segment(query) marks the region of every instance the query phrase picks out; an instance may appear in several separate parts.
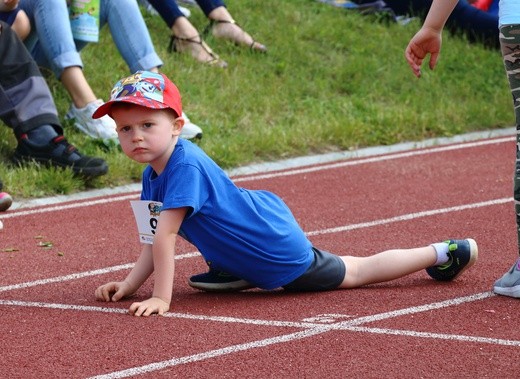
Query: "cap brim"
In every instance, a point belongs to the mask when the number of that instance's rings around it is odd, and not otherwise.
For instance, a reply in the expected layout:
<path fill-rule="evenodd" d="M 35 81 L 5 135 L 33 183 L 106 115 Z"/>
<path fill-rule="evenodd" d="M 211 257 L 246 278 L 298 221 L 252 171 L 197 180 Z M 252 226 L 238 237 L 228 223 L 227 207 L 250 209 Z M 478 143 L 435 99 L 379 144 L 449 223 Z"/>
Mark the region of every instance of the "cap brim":
<path fill-rule="evenodd" d="M 94 119 L 97 119 L 109 114 L 113 101 L 110 101 L 105 103 L 98 108 L 96 110 L 92 115 L 93 120 Z"/>
<path fill-rule="evenodd" d="M 92 118 L 95 119 L 100 118 L 106 115 L 110 115 L 111 108 L 114 103 L 127 103 L 152 109 L 163 109 L 170 108 L 169 106 L 158 101 L 151 99 L 147 99 L 140 97 L 132 96 L 128 96 L 112 100 L 107 102 L 102 105 L 93 113 Z"/>

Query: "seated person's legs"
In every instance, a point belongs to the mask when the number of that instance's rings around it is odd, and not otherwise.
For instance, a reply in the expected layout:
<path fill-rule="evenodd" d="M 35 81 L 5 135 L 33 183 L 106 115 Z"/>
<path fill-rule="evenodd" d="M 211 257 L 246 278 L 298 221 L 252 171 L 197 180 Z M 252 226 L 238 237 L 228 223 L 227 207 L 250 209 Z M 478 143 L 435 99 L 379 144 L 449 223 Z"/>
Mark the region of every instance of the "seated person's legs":
<path fill-rule="evenodd" d="M 2 30 L 0 34 L 0 71 L 10 73 L 0 76 L 0 113 L 5 124 L 13 129 L 18 141 L 18 145 L 15 150 L 13 160 L 17 163 L 28 161 L 34 161 L 59 167 L 70 167 L 75 174 L 91 177 L 102 175 L 108 171 L 108 166 L 103 159 L 84 156 L 64 138 L 56 108 L 49 89 L 37 66 L 21 41 L 8 25 L 0 22 Z M 11 62 L 16 61 L 20 64 L 4 66 L 7 61 Z"/>

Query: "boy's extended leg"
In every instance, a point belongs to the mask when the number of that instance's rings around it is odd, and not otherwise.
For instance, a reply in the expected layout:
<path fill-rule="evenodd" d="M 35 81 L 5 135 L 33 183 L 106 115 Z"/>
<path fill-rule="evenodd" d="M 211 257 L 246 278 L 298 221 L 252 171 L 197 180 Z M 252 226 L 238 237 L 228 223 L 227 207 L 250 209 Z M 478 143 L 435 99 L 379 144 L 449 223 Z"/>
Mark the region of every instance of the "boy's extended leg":
<path fill-rule="evenodd" d="M 345 279 L 339 288 L 353 288 L 365 285 L 393 280 L 423 269 L 435 280 L 448 281 L 456 278 L 476 262 L 478 255 L 478 248 L 476 242 L 470 238 L 463 240 L 451 240 L 420 248 L 388 250 L 368 257 L 358 257 L 346 256 L 342 258 L 346 266 Z"/>
<path fill-rule="evenodd" d="M 500 28 L 500 42 L 503 59 L 513 98 L 516 122 L 517 139 L 515 172 L 514 177 L 514 195 L 517 230 L 519 253 L 520 255 L 520 25 L 508 25 Z M 506 274 L 494 283 L 493 289 L 495 293 L 502 295 L 520 298 L 520 257 L 517 260 Z"/>

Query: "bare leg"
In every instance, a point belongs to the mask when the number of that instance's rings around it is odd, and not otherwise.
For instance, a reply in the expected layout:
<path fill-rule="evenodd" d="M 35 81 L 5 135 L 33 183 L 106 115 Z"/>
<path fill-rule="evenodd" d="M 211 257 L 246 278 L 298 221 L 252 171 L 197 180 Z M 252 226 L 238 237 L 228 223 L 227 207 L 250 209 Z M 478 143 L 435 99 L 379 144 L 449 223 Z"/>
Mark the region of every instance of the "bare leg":
<path fill-rule="evenodd" d="M 215 64 L 221 67 L 226 67 L 227 63 L 221 60 L 202 39 L 198 31 L 190 22 L 186 17 L 177 17 L 171 29 L 174 37 L 175 49 L 179 52 L 188 52 L 198 61 L 204 63 Z"/>
<path fill-rule="evenodd" d="M 433 246 L 428 246 L 420 248 L 388 250 L 368 257 L 359 257 L 347 256 L 341 257 L 346 266 L 346 274 L 340 288 L 353 288 L 369 284 L 383 282 L 399 278 L 434 265 L 437 259 L 437 254 Z"/>
<path fill-rule="evenodd" d="M 14 22 L 11 27 L 16 33 L 20 38 L 23 42 L 26 38 L 29 34 L 31 30 L 30 22 L 27 15 L 23 10 L 19 10 L 18 14 L 17 14 Z"/>
<path fill-rule="evenodd" d="M 61 76 L 61 81 L 71 97 L 74 104 L 77 108 L 84 108 L 87 104 L 96 100 L 97 98 L 87 81 L 81 68 L 77 66 L 72 66 L 64 69 Z"/>
<path fill-rule="evenodd" d="M 236 43 L 238 45 L 244 45 L 250 47 L 254 50 L 264 52 L 267 50 L 265 46 L 257 42 L 236 23 L 226 7 L 221 6 L 210 12 L 208 16 L 210 20 L 218 21 L 212 25 L 211 31 L 215 37 L 229 40 Z"/>

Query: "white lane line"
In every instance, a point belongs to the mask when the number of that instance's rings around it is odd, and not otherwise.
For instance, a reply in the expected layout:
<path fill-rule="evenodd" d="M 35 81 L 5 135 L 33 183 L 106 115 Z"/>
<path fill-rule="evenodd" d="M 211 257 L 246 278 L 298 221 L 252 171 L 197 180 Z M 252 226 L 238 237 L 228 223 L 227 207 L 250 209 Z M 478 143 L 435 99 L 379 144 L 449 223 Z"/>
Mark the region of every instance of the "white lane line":
<path fill-rule="evenodd" d="M 509 340 L 493 338 L 482 337 L 435 333 L 404 330 L 395 330 L 384 328 L 356 327 L 346 328 L 347 330 L 359 332 L 379 334 L 400 336 L 419 337 L 417 338 L 437 339 L 466 342 L 486 343 L 488 344 L 508 346 L 520 347 L 520 341 L 514 340 Z"/>
<path fill-rule="evenodd" d="M 124 270 L 130 269 L 134 267 L 135 263 L 128 263 L 126 264 L 118 265 L 100 269 L 77 273 L 51 278 L 44 279 L 28 282 L 4 286 L 0 286 L 0 292 L 4 292 L 13 290 L 32 287 L 40 285 L 44 285 L 52 283 L 63 282 L 69 281 L 92 276 L 102 275 L 108 273 Z M 195 252 L 191 253 L 183 254 L 175 256 L 175 259 L 179 260 L 196 256 L 200 256 L 200 252 Z"/>
<path fill-rule="evenodd" d="M 348 160 L 334 163 L 310 167 L 305 167 L 298 169 L 286 170 L 282 172 L 278 172 L 266 174 L 258 174 L 236 178 L 234 180 L 235 182 L 248 181 L 263 179 L 268 179 L 283 176 L 295 175 L 328 169 L 332 169 L 369 163 L 379 162 L 430 154 L 439 153 L 450 151 L 476 147 L 495 144 L 500 144 L 506 142 L 511 142 L 515 138 L 509 137 L 490 140 L 485 140 L 474 142 L 429 148 L 422 150 L 416 150 L 399 153 L 371 157 L 352 160 Z"/>
<path fill-rule="evenodd" d="M 292 169 L 265 174 L 258 174 L 233 178 L 233 182 L 240 182 L 249 181 L 294 175 L 344 167 L 391 160 L 429 154 L 441 153 L 448 151 L 457 150 L 493 144 L 498 144 L 512 141 L 514 137 L 506 137 L 490 140 L 483 140 L 475 142 L 458 144 L 428 148 L 423 150 L 415 150 L 387 155 L 374 156 L 366 158 L 348 160 L 315 166 Z M 131 192 L 131 193 L 113 197 L 90 200 L 78 200 L 73 203 L 54 206 L 40 206 L 25 211 L 21 210 L 9 211 L 10 212 L 0 214 L 0 220 L 54 211 L 62 211 L 69 209 L 109 203 L 134 199 L 139 197 L 139 192 Z"/>
<path fill-rule="evenodd" d="M 248 350 L 286 342 L 290 342 L 320 334 L 329 331 L 323 326 L 293 333 L 251 342 L 229 346 L 197 354 L 186 356 L 165 361 L 158 362 L 101 375 L 91 377 L 90 379 L 105 379 L 124 378 L 152 372 L 188 363 L 195 362 Z"/>
<path fill-rule="evenodd" d="M 475 203 L 466 204 L 450 207 L 430 210 L 402 215 L 384 219 L 376 220 L 368 222 L 341 226 L 321 230 L 313 231 L 306 233 L 307 236 L 322 235 L 322 234 L 335 233 L 376 226 L 397 222 L 406 221 L 414 219 L 449 213 L 490 206 L 504 204 L 504 203 L 513 202 L 513 197 L 504 198 Z"/>
<path fill-rule="evenodd" d="M 121 201 L 137 199 L 139 198 L 139 193 L 133 193 L 120 196 L 105 198 L 98 199 L 96 200 L 80 201 L 68 204 L 57 205 L 50 207 L 41 207 L 33 209 L 9 212 L 0 215 L 0 219 L 6 219 L 30 215 L 34 214 L 38 214 L 50 212 L 57 211 L 61 212 L 65 210 L 83 207 L 87 207 L 95 205 L 104 204 Z"/>
<path fill-rule="evenodd" d="M 225 323 L 235 323 L 265 326 L 282 327 L 307 328 L 314 328 L 326 326 L 327 330 L 353 330 L 360 325 L 419 313 L 446 308 L 477 301 L 489 298 L 495 296 L 491 291 L 470 295 L 446 300 L 432 303 L 395 310 L 367 316 L 357 317 L 344 321 L 328 324 L 308 322 L 298 322 L 254 319 L 231 317 L 200 315 L 185 313 L 167 312 L 164 317 L 220 322 Z M 0 300 L 0 305 L 9 306 L 30 307 L 63 310 L 86 311 L 105 313 L 112 313 L 127 314 L 129 310 L 120 308 L 89 306 L 85 306 L 70 304 L 50 303 L 13 300 Z"/>
<path fill-rule="evenodd" d="M 320 323 L 299 322 L 253 319 L 217 316 L 200 315 L 185 313 L 167 312 L 163 317 L 204 321 L 210 321 L 224 323 L 232 323 L 274 327 L 313 328 L 324 325 Z M 85 306 L 70 304 L 50 303 L 13 300 L 0 300 L 0 306 L 8 306 L 25 307 L 45 309 L 52 309 L 64 311 L 77 311 L 92 312 L 107 313 L 128 314 L 128 308 L 123 308 L 100 307 L 94 306 Z"/>
<path fill-rule="evenodd" d="M 331 326 L 333 328 L 338 328 L 349 327 L 367 323 L 379 321 L 402 316 L 407 315 L 434 310 L 455 306 L 484 299 L 495 296 L 492 292 L 488 291 L 488 292 L 479 293 L 438 302 L 418 306 L 414 306 L 398 310 L 386 312 L 374 315 L 359 317 L 355 319 L 340 322 Z"/>

